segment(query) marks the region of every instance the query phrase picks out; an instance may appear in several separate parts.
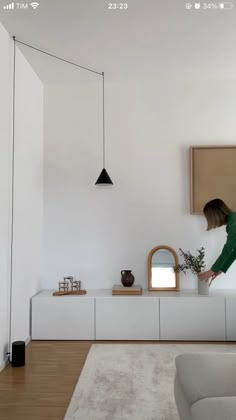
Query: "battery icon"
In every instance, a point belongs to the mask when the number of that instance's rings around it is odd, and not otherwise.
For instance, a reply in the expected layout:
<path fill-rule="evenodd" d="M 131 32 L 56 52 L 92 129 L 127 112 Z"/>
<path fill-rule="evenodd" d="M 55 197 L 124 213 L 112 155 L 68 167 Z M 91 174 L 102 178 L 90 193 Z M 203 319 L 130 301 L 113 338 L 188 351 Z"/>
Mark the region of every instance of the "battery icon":
<path fill-rule="evenodd" d="M 231 2 L 223 2 L 225 3 L 220 3 L 219 6 L 220 9 L 229 10 L 233 8 L 233 3 Z"/>

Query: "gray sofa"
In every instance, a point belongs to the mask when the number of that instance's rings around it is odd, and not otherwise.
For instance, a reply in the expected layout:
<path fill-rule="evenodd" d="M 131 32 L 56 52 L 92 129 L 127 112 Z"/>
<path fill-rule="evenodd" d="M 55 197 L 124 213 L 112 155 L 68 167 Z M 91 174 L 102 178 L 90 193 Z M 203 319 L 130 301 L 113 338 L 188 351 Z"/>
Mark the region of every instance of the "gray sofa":
<path fill-rule="evenodd" d="M 175 397 L 177 409 L 181 420 L 236 420 L 236 353 L 194 353 L 182 354 L 176 357 L 176 372 L 174 388 Z"/>

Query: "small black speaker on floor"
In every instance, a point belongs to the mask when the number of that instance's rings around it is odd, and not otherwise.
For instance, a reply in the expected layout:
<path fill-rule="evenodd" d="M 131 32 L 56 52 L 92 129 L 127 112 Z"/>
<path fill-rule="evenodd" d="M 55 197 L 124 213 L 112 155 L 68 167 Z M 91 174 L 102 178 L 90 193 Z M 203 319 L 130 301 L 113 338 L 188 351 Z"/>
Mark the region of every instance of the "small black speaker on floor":
<path fill-rule="evenodd" d="M 25 342 L 23 341 L 16 341 L 12 343 L 12 362 L 11 362 L 13 367 L 21 367 L 25 366 Z"/>

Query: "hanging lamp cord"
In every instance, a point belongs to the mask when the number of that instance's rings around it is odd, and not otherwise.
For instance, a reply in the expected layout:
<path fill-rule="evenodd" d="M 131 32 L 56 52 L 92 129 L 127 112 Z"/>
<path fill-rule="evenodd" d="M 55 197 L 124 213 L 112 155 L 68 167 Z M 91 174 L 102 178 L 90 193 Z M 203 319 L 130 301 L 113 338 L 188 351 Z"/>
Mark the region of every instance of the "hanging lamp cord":
<path fill-rule="evenodd" d="M 99 75 L 103 75 L 103 73 L 101 72 L 95 71 L 92 69 L 82 66 L 78 64 L 62 58 L 60 57 L 45 51 L 35 47 L 31 45 L 15 39 L 15 42 L 28 47 L 32 49 L 42 53 L 46 55 L 51 57 L 69 64 L 85 70 Z M 13 38 L 15 38 L 14 36 Z"/>
<path fill-rule="evenodd" d="M 20 44 L 28 47 L 34 50 L 42 53 L 46 55 L 66 63 L 75 66 L 79 68 L 93 73 L 102 76 L 103 80 L 103 168 L 105 168 L 105 118 L 104 99 L 104 72 L 99 72 L 89 68 L 80 65 L 76 63 L 70 61 L 63 58 L 40 49 L 16 39 L 13 36 L 14 41 Z"/>
<path fill-rule="evenodd" d="M 104 87 L 104 72 L 102 72 L 103 82 L 103 168 L 105 168 L 105 110 L 104 107 L 105 109 L 105 104 Z"/>
<path fill-rule="evenodd" d="M 7 353 L 9 362 L 10 360 L 11 349 L 12 331 L 12 308 L 13 274 L 13 252 L 14 230 L 14 190 L 15 184 L 14 180 L 15 172 L 15 90 L 16 68 L 16 43 L 20 44 L 51 57 L 76 67 L 93 73 L 102 76 L 103 80 L 103 167 L 105 167 L 105 129 L 104 106 L 104 72 L 99 72 L 89 68 L 80 65 L 71 61 L 62 58 L 56 55 L 40 49 L 16 39 L 13 35 L 13 88 L 12 95 L 13 99 L 12 118 L 12 154 L 11 171 L 12 169 L 11 178 L 11 210 L 10 233 L 10 269 L 9 267 L 10 275 L 10 293 L 9 304 L 10 308 L 9 323 L 9 334 L 8 351 Z"/>
<path fill-rule="evenodd" d="M 14 228 L 14 190 L 15 184 L 14 180 L 15 170 L 15 90 L 16 58 L 15 37 L 13 37 L 13 86 L 12 95 L 13 99 L 12 116 L 12 149 L 11 172 L 11 211 L 10 234 L 10 300 L 9 304 L 10 308 L 9 319 L 9 336 L 8 351 L 7 355 L 10 362 L 11 347 L 12 333 L 12 294 L 13 272 L 13 250 Z"/>

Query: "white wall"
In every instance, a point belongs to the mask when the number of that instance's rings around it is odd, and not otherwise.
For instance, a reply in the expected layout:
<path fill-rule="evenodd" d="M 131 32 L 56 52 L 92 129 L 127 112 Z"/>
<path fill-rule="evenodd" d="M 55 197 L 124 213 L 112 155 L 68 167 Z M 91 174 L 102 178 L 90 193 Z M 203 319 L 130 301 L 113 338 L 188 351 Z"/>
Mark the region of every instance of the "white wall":
<path fill-rule="evenodd" d="M 3 59 L 1 59 L 0 74 L 0 147 L 1 151 L 0 156 L 0 194 L 1 198 L 0 203 L 0 280 L 1 284 L 0 303 L 0 369 L 6 357 L 8 337 L 9 311 L 9 295 L 8 278 L 9 256 L 8 252 L 9 248 L 9 204 L 10 192 L 9 188 L 10 184 L 10 147 L 9 142 L 10 132 L 9 134 L 10 126 L 9 116 L 10 104 L 10 40 L 8 34 L 0 23 L 0 52 Z"/>
<path fill-rule="evenodd" d="M 21 52 L 17 49 L 16 54 L 16 112 L 15 135 L 15 203 L 14 223 L 13 272 L 13 298 L 12 305 L 13 309 L 12 326 L 12 340 L 23 340 L 30 336 L 30 298 L 40 289 L 42 245 L 43 200 L 43 87 L 42 83 L 33 71 L 31 67 L 24 57 Z"/>
<path fill-rule="evenodd" d="M 147 259 L 149 251 L 155 246 L 162 244 L 172 246 L 177 252 L 179 247 L 193 251 L 202 246 L 206 246 L 208 263 L 212 264 L 223 246 L 225 238 L 224 228 L 206 233 L 206 224 L 203 217 L 189 214 L 189 146 L 200 144 L 235 144 L 236 121 L 234 115 L 236 99 L 236 85 L 234 81 L 197 80 L 187 81 L 180 79 L 174 80 L 130 81 L 108 83 L 106 87 L 106 121 L 107 169 L 114 183 L 114 187 L 98 187 L 94 185 L 102 166 L 101 108 L 99 100 L 99 85 L 95 83 L 82 88 L 71 86 L 52 86 L 45 89 L 45 148 L 44 251 L 44 287 L 57 288 L 57 282 L 65 275 L 80 276 L 85 288 L 109 287 L 120 281 L 120 270 L 132 269 L 138 283 L 147 286 Z M 225 276 L 220 276 L 213 287 L 235 288 L 236 264 Z M 195 280 L 181 274 L 180 283 L 181 288 L 195 287 Z"/>
<path fill-rule="evenodd" d="M 40 281 L 42 241 L 42 215 L 43 155 L 43 85 L 20 52 L 16 50 L 16 84 L 15 169 L 14 220 L 13 266 L 12 327 L 12 341 L 28 339 L 30 333 L 30 297 L 40 289 Z M 6 359 L 6 353 L 8 349 L 9 327 L 10 254 L 11 188 L 12 133 L 12 51 L 13 47 L 9 35 L 0 24 L 0 52 L 1 56 L 0 77 L 0 140 L 1 144 L 0 165 L 0 191 L 1 195 L 0 206 L 0 278 L 1 282 L 0 305 L 0 369 Z"/>

